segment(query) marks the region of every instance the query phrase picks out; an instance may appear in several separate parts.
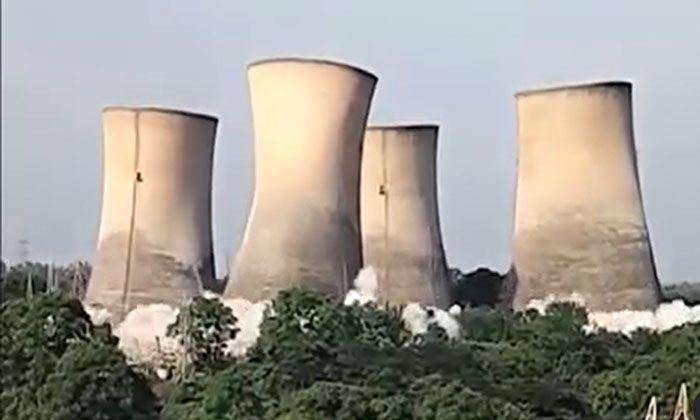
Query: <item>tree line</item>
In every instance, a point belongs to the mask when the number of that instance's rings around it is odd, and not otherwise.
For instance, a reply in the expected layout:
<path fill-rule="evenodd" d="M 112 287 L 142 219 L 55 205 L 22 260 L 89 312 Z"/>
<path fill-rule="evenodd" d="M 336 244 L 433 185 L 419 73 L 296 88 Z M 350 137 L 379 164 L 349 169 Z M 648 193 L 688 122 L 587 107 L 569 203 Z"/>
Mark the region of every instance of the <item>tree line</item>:
<path fill-rule="evenodd" d="M 398 309 L 373 306 L 347 306 L 307 290 L 295 289 L 282 292 L 273 302 L 260 327 L 260 337 L 244 357 L 234 359 L 225 352 L 225 342 L 238 334 L 238 322 L 230 309 L 216 300 L 195 298 L 167 331 L 182 344 L 185 356 L 165 379 L 140 366 L 127 363 L 109 326 L 94 326 L 77 299 L 61 290 L 20 296 L 4 302 L 0 310 L 0 357 L 2 361 L 0 403 L 3 418 L 23 420 L 140 419 L 189 420 L 241 419 L 298 420 L 370 420 L 484 419 L 641 420 L 650 396 L 659 396 L 661 418 L 669 418 L 678 385 L 687 383 L 691 396 L 700 392 L 700 324 L 689 324 L 661 333 L 641 329 L 631 335 L 605 332 L 586 333 L 587 312 L 570 304 L 554 304 L 543 314 L 534 311 L 519 313 L 485 307 L 467 309 L 458 318 L 460 333 L 452 337 L 433 322 L 423 334 L 411 335 Z"/>

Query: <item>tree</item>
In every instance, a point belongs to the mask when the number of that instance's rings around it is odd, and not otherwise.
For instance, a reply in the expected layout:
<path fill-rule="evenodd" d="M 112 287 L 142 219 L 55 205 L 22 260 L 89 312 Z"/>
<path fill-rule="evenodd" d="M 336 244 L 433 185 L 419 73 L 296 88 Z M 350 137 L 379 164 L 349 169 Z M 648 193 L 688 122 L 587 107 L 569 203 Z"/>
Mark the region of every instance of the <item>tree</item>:
<path fill-rule="evenodd" d="M 65 266 L 54 266 L 50 268 L 48 264 L 33 262 L 25 262 L 7 267 L 3 265 L 4 269 L 0 271 L 0 302 L 27 297 L 30 281 L 32 294 L 50 292 L 50 280 L 48 276 L 51 272 L 57 289 L 67 295 L 83 299 L 92 269 L 89 263 L 82 261 L 77 261 Z"/>
<path fill-rule="evenodd" d="M 91 420 L 96 418 L 118 420 L 141 420 L 154 419 L 156 415 L 153 395 L 143 378 L 129 368 L 122 353 L 113 346 L 98 340 L 72 342 L 51 373 L 47 377 L 37 392 L 38 406 L 38 418 L 50 420 Z"/>
<path fill-rule="evenodd" d="M 478 307 L 482 306 L 495 307 L 500 304 L 501 292 L 504 281 L 504 277 L 498 273 L 485 268 L 479 268 L 469 273 L 465 274 L 457 269 L 450 269 L 453 285 L 455 303 L 459 303 L 463 306 Z"/>
<path fill-rule="evenodd" d="M 30 298 L 18 298 L 3 304 L 0 310 L 0 386 L 0 408 L 3 418 L 22 420 L 67 419 L 144 419 L 152 417 L 152 396 L 141 377 L 131 371 L 123 357 L 116 347 L 117 341 L 112 335 L 108 326 L 98 327 L 93 326 L 78 300 L 56 293 L 42 293 Z"/>
<path fill-rule="evenodd" d="M 238 332 L 235 325 L 237 321 L 231 310 L 216 299 L 208 299 L 201 297 L 195 297 L 192 302 L 179 313 L 174 323 L 168 326 L 167 335 L 171 337 L 177 337 L 186 354 L 183 362 L 191 366 L 195 372 L 211 370 L 219 368 L 226 363 L 228 359 L 225 352 L 228 340 L 233 340 Z"/>
<path fill-rule="evenodd" d="M 663 301 L 669 302 L 678 299 L 683 300 L 688 305 L 700 305 L 700 283 L 690 283 L 687 282 L 683 283 L 665 286 L 663 289 Z"/>
<path fill-rule="evenodd" d="M 4 302 L 15 299 L 25 298 L 27 294 L 29 282 L 31 281 L 31 289 L 33 293 L 41 293 L 45 292 L 47 288 L 46 275 L 46 265 L 40 263 L 30 262 L 24 262 L 24 263 L 12 265 L 0 276 L 0 302 Z"/>
<path fill-rule="evenodd" d="M 537 354 L 538 347 L 516 342 L 530 339 L 525 328 L 509 327 L 511 343 L 473 343 L 465 336 L 453 341 L 435 327 L 419 340 L 410 339 L 397 311 L 386 311 L 373 306 L 346 306 L 336 301 L 302 289 L 279 293 L 262 324 L 260 338 L 246 358 L 222 370 L 195 377 L 179 386 L 163 411 L 166 420 L 201 420 L 217 418 L 274 419 L 398 419 L 450 419 L 494 417 L 498 415 L 515 420 L 546 419 L 591 420 L 598 419 L 583 395 L 564 381 L 556 381 L 535 366 L 548 356 Z M 550 315 L 539 327 L 542 335 L 557 331 L 560 336 L 548 349 L 553 352 L 556 343 L 574 343 L 585 335 L 577 331 L 580 312 L 562 310 Z M 532 324 L 532 319 L 513 316 L 509 323 Z M 550 361 L 543 369 L 555 363 Z"/>

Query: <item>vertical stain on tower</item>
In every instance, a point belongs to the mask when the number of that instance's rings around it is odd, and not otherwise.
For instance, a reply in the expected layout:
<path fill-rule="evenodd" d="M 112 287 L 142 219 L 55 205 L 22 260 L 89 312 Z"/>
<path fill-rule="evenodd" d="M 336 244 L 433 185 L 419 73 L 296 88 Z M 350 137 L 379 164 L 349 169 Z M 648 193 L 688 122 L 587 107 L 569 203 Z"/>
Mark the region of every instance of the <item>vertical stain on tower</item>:
<path fill-rule="evenodd" d="M 518 126 L 518 150 L 513 247 L 513 267 L 511 274 L 515 308 L 523 308 L 530 299 L 539 299 L 551 295 L 564 297 L 574 293 L 580 294 L 592 310 L 650 309 L 659 303 L 659 288 L 643 208 L 636 163 L 632 115 L 632 85 L 625 82 L 607 82 L 522 92 L 516 95 Z"/>
<path fill-rule="evenodd" d="M 134 112 L 133 124 L 134 128 L 134 179 L 132 187 L 131 208 L 129 228 L 128 233 L 127 254 L 125 268 L 124 288 L 122 295 L 122 304 L 118 316 L 123 319 L 128 312 L 128 305 L 129 286 L 132 268 L 136 214 L 136 207 L 138 192 L 138 184 L 141 179 L 141 174 L 139 171 L 139 153 L 140 139 L 139 112 L 138 110 Z"/>

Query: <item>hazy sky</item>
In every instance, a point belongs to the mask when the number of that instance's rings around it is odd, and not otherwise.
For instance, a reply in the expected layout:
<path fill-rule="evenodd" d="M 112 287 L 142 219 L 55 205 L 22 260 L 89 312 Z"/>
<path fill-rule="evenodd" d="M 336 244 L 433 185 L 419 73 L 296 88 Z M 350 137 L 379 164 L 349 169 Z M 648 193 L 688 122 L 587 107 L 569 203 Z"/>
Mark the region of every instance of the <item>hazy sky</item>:
<path fill-rule="evenodd" d="M 250 60 L 279 55 L 321 56 L 351 62 L 375 72 L 380 78 L 372 107 L 371 122 L 429 121 L 441 123 L 438 170 L 442 224 L 449 264 L 468 269 L 483 265 L 504 271 L 508 265 L 514 188 L 515 136 L 514 92 L 519 89 L 597 79 L 628 79 L 634 82 L 634 115 L 643 197 L 659 272 L 664 283 L 700 279 L 700 0 L 555 1 L 409 1 L 405 0 L 301 1 L 176 1 L 172 0 L 64 1 L 2 0 L 2 257 L 17 259 L 19 238 L 30 240 L 30 258 L 62 261 L 92 257 L 96 242 L 101 190 L 100 108 L 107 104 L 157 104 L 212 113 L 220 117 L 214 172 L 214 227 L 219 273 L 223 274 L 227 254 L 238 246 L 252 190 L 251 139 L 245 67 Z"/>

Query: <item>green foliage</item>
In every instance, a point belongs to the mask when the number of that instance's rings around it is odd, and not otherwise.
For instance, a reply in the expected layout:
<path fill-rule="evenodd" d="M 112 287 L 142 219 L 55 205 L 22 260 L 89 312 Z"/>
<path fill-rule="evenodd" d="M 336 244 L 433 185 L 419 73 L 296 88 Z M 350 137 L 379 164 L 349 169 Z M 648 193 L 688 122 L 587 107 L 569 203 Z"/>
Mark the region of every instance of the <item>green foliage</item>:
<path fill-rule="evenodd" d="M 256 344 L 243 359 L 233 360 L 224 355 L 225 342 L 237 335 L 236 320 L 231 311 L 217 300 L 195 299 L 169 328 L 169 335 L 180 337 L 196 374 L 171 383 L 174 388 L 163 402 L 163 420 L 357 420 L 499 419 L 522 420 L 641 420 L 650 396 L 658 395 L 661 418 L 669 418 L 680 383 L 686 382 L 691 396 L 700 392 L 700 324 L 689 324 L 663 333 L 641 330 L 629 336 L 607 332 L 586 333 L 587 316 L 584 310 L 568 304 L 552 305 L 543 315 L 533 311 L 518 313 L 480 308 L 467 309 L 459 318 L 460 336 L 451 338 L 435 323 L 420 337 L 409 336 L 398 311 L 374 306 L 348 306 L 300 288 L 281 293 L 268 310 Z M 88 419 L 155 419 L 154 397 L 143 378 L 128 367 L 108 327 L 93 327 L 79 302 L 59 294 L 37 293 L 33 298 L 20 298 L 4 303 L 0 311 L 0 374 L 2 418 L 51 420 Z"/>
<path fill-rule="evenodd" d="M 687 382 L 691 393 L 700 389 L 700 325 L 687 325 L 662 334 L 642 330 L 630 337 L 609 333 L 587 334 L 583 328 L 587 322 L 586 311 L 568 304 L 553 305 L 543 316 L 535 312 L 514 313 L 477 308 L 466 311 L 460 318 L 461 336 L 451 340 L 440 328 L 432 326 L 421 339 L 409 338 L 397 313 L 372 307 L 348 306 L 303 290 L 295 290 L 279 294 L 261 327 L 261 337 L 246 359 L 219 371 L 182 384 L 166 407 L 163 418 L 170 420 L 245 419 L 387 419 L 472 419 L 629 420 L 641 418 L 644 407 L 651 395 L 659 395 L 662 413 L 669 413 L 680 382 Z"/>
<path fill-rule="evenodd" d="M 380 310 L 371 306 L 346 306 L 336 300 L 324 297 L 304 289 L 295 289 L 282 292 L 269 310 L 261 328 L 261 336 L 255 349 L 254 355 L 274 358 L 278 356 L 286 357 L 287 350 L 316 352 L 341 347 L 345 345 L 364 345 L 379 348 L 394 347 L 404 342 L 409 337 L 400 319 L 399 311 L 393 310 Z"/>
<path fill-rule="evenodd" d="M 91 267 L 86 261 L 77 261 L 65 266 L 55 266 L 51 267 L 47 264 L 35 262 L 26 262 L 8 267 L 3 260 L 0 272 L 0 303 L 16 299 L 22 299 L 33 294 L 59 291 L 78 298 L 83 298 L 91 271 Z"/>
<path fill-rule="evenodd" d="M 433 329 L 421 340 L 410 340 L 397 311 L 386 311 L 370 306 L 348 306 L 303 290 L 294 290 L 280 294 L 274 302 L 261 328 L 261 335 L 256 346 L 250 351 L 247 359 L 206 377 L 197 378 L 181 386 L 166 407 L 164 418 L 173 420 L 254 418 L 271 419 L 476 419 L 501 416 L 510 419 L 596 419 L 591 408 L 571 385 L 553 380 L 551 375 L 543 375 L 528 358 L 530 349 L 506 345 L 500 352 L 510 358 L 505 365 L 499 364 L 504 358 L 490 346 L 480 346 L 464 338 L 451 342 L 443 332 Z M 549 329 L 564 334 L 576 329 L 572 322 L 581 322 L 576 311 L 562 311 L 550 316 Z M 528 331 L 513 329 L 519 336 L 528 337 Z M 531 375 L 519 378 L 520 371 Z"/>
<path fill-rule="evenodd" d="M 115 347 L 96 340 L 72 342 L 51 373 L 37 392 L 39 409 L 37 418 L 56 420 L 91 420 L 95 418 L 105 418 L 119 420 L 144 420 L 154 417 L 153 397 L 145 382 L 128 367 L 123 356 Z"/>
<path fill-rule="evenodd" d="M 174 323 L 168 326 L 167 335 L 171 337 L 178 337 L 180 343 L 186 350 L 186 358 L 196 372 L 219 368 L 228 361 L 225 354 L 226 342 L 235 338 L 238 330 L 235 326 L 237 321 L 231 310 L 216 299 L 208 299 L 197 296 L 189 305 L 181 310 Z"/>
<path fill-rule="evenodd" d="M 112 337 L 108 327 L 94 328 L 79 301 L 57 294 L 42 294 L 26 299 L 17 299 L 4 303 L 0 309 L 0 357 L 2 361 L 0 375 L 2 390 L 0 394 L 0 406 L 3 418 L 22 420 L 139 419 L 153 418 L 153 399 L 143 380 L 129 369 L 122 354 L 116 349 L 116 340 Z"/>
<path fill-rule="evenodd" d="M 25 298 L 29 294 L 44 293 L 47 289 L 47 267 L 45 264 L 30 262 L 18 264 L 6 267 L 0 275 L 0 301 L 4 302 L 15 299 L 20 299 Z M 31 281 L 31 288 L 28 292 L 28 290 Z"/>
<path fill-rule="evenodd" d="M 592 377 L 589 386 L 589 394 L 597 411 L 605 414 L 610 418 L 617 418 L 623 420 L 637 420 L 645 410 L 650 396 L 656 394 L 659 398 L 659 418 L 671 418 L 680 383 L 687 382 L 690 398 L 700 392 L 700 324 L 690 324 L 675 329 L 665 334 L 643 333 L 634 335 L 626 347 L 619 349 L 616 355 L 619 363 L 611 369 L 602 371 Z"/>

